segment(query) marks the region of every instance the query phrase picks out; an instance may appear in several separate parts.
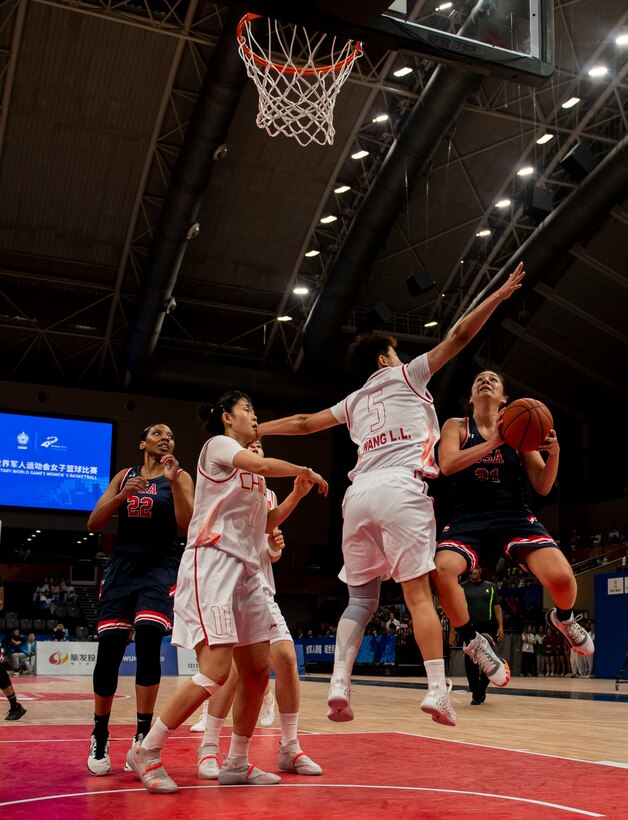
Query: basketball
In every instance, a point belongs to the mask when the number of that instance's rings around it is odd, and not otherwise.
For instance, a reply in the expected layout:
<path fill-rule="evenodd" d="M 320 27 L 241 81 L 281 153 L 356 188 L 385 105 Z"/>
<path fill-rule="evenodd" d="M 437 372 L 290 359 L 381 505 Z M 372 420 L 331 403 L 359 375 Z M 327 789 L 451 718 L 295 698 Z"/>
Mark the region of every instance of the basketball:
<path fill-rule="evenodd" d="M 514 449 L 520 451 L 533 451 L 537 449 L 553 427 L 553 418 L 547 407 L 540 401 L 529 398 L 520 398 L 507 405 L 503 411 L 501 419 L 501 433 L 505 442 Z"/>

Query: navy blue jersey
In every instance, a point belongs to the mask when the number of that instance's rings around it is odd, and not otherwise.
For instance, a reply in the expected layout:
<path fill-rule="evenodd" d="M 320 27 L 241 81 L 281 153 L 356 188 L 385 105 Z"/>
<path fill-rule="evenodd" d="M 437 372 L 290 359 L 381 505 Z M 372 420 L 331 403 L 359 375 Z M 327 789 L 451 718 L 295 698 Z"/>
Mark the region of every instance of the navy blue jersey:
<path fill-rule="evenodd" d="M 449 478 L 452 488 L 453 506 L 451 518 L 456 519 L 465 516 L 507 511 L 531 514 L 526 502 L 524 473 L 517 451 L 504 443 L 487 455 L 483 456 L 475 463 L 455 473 Z M 473 418 L 466 418 L 466 440 L 460 449 L 464 450 L 486 441 L 480 434 Z"/>
<path fill-rule="evenodd" d="M 179 550 L 178 530 L 175 516 L 174 501 L 169 481 L 164 475 L 156 478 L 148 480 L 148 486 L 145 492 L 131 495 L 118 507 L 118 527 L 117 536 L 113 546 L 115 552 L 159 559 L 169 556 L 178 556 Z M 140 466 L 130 467 L 124 475 L 120 484 L 120 490 L 129 479 L 141 476 Z"/>

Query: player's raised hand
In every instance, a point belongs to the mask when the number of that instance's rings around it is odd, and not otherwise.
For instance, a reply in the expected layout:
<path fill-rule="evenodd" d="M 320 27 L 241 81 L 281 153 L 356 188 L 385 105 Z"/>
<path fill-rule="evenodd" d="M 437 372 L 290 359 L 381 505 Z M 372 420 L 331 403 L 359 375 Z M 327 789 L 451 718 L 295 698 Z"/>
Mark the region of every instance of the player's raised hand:
<path fill-rule="evenodd" d="M 166 454 L 160 458 L 160 463 L 164 465 L 164 476 L 171 482 L 177 479 L 179 464 L 172 454 Z"/>
<path fill-rule="evenodd" d="M 318 485 L 318 493 L 327 496 L 328 490 L 328 484 L 324 478 L 310 468 L 303 468 L 298 477 L 299 477 Z"/>
<path fill-rule="evenodd" d="M 304 497 L 309 493 L 313 486 L 313 481 L 311 481 L 302 477 L 298 476 L 294 482 L 293 490 L 300 498 Z"/>
<path fill-rule="evenodd" d="M 511 273 L 506 281 L 495 293 L 499 297 L 501 301 L 508 299 L 517 290 L 521 287 L 521 282 L 525 275 L 523 262 L 519 262 L 513 273 Z"/>
<path fill-rule="evenodd" d="M 125 483 L 120 492 L 121 498 L 127 498 L 136 493 L 144 493 L 148 487 L 148 481 L 139 475 L 130 479 Z"/>
<path fill-rule="evenodd" d="M 541 452 L 546 452 L 550 455 L 558 456 L 560 448 L 559 447 L 556 431 L 554 429 L 550 429 L 545 439 L 539 446 L 538 450 Z"/>

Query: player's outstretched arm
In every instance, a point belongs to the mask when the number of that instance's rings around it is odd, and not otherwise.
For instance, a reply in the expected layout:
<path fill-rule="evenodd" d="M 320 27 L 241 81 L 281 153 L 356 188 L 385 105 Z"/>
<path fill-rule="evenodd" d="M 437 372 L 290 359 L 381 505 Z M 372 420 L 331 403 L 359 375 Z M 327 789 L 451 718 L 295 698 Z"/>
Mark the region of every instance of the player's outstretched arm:
<path fill-rule="evenodd" d="M 314 483 L 297 476 L 293 491 L 277 506 L 268 512 L 266 532 L 270 534 L 285 521 L 294 510 L 299 503 L 309 492 Z"/>
<path fill-rule="evenodd" d="M 433 374 L 442 367 L 467 345 L 483 326 L 495 310 L 502 302 L 511 297 L 513 293 L 521 287 L 521 282 L 525 274 L 523 267 L 523 262 L 520 262 L 504 284 L 485 299 L 473 310 L 459 321 L 451 331 L 448 337 L 427 353 L 431 373 Z"/>
<path fill-rule="evenodd" d="M 559 461 L 559 446 L 556 431 L 552 429 L 545 440 L 537 451 L 521 452 L 521 456 L 527 477 L 536 493 L 544 496 L 548 494 L 554 485 L 557 477 Z M 548 456 L 545 461 L 539 451 L 547 452 Z"/>
<path fill-rule="evenodd" d="M 498 427 L 494 436 L 486 441 L 461 450 L 461 436 L 466 427 L 464 418 L 450 418 L 444 424 L 441 431 L 441 436 L 438 448 L 438 464 L 441 471 L 446 476 L 464 469 L 475 463 L 484 456 L 490 453 L 503 442 Z"/>
<path fill-rule="evenodd" d="M 273 435 L 305 435 L 327 429 L 340 423 L 334 416 L 329 408 L 312 414 L 299 414 L 261 423 L 258 427 L 258 438 Z"/>
<path fill-rule="evenodd" d="M 266 477 L 283 477 L 294 476 L 299 477 L 318 485 L 319 493 L 327 495 L 328 485 L 324 478 L 310 468 L 290 463 L 281 459 L 262 457 L 248 450 L 240 450 L 233 459 L 233 467 Z"/>

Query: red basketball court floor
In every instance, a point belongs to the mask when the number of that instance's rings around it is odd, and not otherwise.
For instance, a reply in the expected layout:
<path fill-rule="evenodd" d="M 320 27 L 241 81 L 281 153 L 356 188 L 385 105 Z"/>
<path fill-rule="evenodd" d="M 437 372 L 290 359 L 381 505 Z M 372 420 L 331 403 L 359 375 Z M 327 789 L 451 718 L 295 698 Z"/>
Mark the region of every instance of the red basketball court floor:
<path fill-rule="evenodd" d="M 196 750 L 200 739 L 185 726 L 173 734 L 163 754 L 165 765 L 180 787 L 175 795 L 147 794 L 134 774 L 121 771 L 134 726 L 113 725 L 111 751 L 114 774 L 97 778 L 87 773 L 86 760 L 91 724 L 69 726 L 2 724 L 0 735 L 0 816 L 9 819 L 97 818 L 186 820 L 191 816 L 278 818 L 455 818 L 505 818 L 509 820 L 601 817 L 628 818 L 628 769 L 544 755 L 485 747 L 465 742 L 441 740 L 402 732 L 307 735 L 306 749 L 325 769 L 321 778 L 285 774 L 280 785 L 228 787 L 196 778 Z M 257 730 L 253 742 L 251 760 L 260 767 L 276 771 L 278 730 Z M 226 748 L 226 730 L 220 749 Z"/>

